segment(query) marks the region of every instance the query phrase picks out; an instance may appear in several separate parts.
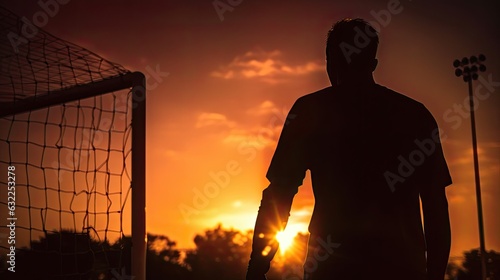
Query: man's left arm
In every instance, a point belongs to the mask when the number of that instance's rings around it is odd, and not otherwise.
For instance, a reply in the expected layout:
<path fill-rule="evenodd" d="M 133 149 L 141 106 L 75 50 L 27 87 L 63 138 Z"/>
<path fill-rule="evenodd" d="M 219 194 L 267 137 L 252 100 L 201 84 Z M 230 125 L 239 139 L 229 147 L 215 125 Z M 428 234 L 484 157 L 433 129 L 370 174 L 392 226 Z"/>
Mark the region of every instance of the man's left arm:
<path fill-rule="evenodd" d="M 449 217 L 448 204 L 446 196 L 446 187 L 450 185 L 452 181 L 442 148 L 440 131 L 438 127 L 437 123 L 428 110 L 424 108 L 425 112 L 420 121 L 422 131 L 419 136 L 420 148 L 425 147 L 426 157 L 422 165 L 416 167 L 415 171 L 416 181 L 420 189 L 420 196 L 422 203 L 422 207 L 427 256 L 427 276 L 429 280 L 443 279 L 448 262 L 451 243 L 451 231 Z"/>

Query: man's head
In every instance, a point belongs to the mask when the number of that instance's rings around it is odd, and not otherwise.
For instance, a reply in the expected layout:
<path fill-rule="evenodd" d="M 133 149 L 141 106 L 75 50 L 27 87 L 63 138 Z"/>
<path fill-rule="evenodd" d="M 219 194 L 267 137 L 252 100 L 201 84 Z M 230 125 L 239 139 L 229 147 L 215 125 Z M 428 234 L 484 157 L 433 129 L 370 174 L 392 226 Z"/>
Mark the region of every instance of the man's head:
<path fill-rule="evenodd" d="M 348 80 L 363 79 L 371 75 L 377 65 L 376 54 L 379 40 L 377 32 L 368 22 L 358 18 L 356 19 L 344 19 L 333 25 L 328 34 L 326 50 L 327 66 L 327 71 L 332 85 L 336 85 Z"/>

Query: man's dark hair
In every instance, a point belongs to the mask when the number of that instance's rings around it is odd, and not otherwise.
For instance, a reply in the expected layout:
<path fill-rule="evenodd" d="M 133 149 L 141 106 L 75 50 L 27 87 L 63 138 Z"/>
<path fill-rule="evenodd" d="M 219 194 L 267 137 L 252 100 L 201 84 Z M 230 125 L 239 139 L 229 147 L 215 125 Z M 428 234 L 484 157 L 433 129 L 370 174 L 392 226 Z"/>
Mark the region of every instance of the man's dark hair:
<path fill-rule="evenodd" d="M 331 60 L 342 68 L 358 68 L 359 66 L 366 65 L 366 63 L 375 58 L 379 41 L 377 32 L 369 23 L 362 19 L 358 18 L 354 19 L 346 18 L 335 23 L 329 31 L 327 39 L 326 52 L 327 60 Z"/>

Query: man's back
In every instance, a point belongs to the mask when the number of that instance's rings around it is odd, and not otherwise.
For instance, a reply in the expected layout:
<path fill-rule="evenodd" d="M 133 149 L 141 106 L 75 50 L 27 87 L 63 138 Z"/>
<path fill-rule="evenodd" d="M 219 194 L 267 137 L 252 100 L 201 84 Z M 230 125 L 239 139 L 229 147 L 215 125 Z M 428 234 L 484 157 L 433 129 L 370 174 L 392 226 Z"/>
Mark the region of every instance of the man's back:
<path fill-rule="evenodd" d="M 430 113 L 422 104 L 374 83 L 373 72 L 379 63 L 376 57 L 378 38 L 377 31 L 364 20 L 346 18 L 334 24 L 328 33 L 326 48 L 326 69 L 332 87 L 299 98 L 292 108 L 283 129 L 267 175 L 270 185 L 264 190 L 256 222 L 251 257 L 247 273 L 247 280 L 263 280 L 277 249 L 274 235 L 286 225 L 294 196 L 303 182 L 306 170 L 310 170 L 315 198 L 315 208 L 309 229 L 311 234 L 305 267 L 305 279 L 405 279 L 432 280 L 443 279 L 448 261 L 451 238 L 448 209 L 445 187 L 452 183 L 443 154 L 436 122 Z M 419 196 L 422 206 L 425 231 L 424 235 L 421 222 Z"/>
<path fill-rule="evenodd" d="M 441 152 L 433 153 L 442 147 L 432 139 L 437 127 L 430 113 L 421 103 L 379 85 L 371 84 L 366 86 L 330 87 L 298 99 L 291 111 L 289 123 L 285 125 L 280 141 L 267 175 L 270 181 L 291 180 L 302 181 L 305 169 L 310 169 L 315 200 L 315 208 L 309 229 L 313 240 L 319 238 L 341 245 L 334 250 L 326 261 L 333 265 L 325 266 L 345 269 L 359 267 L 361 259 L 368 258 L 369 262 L 362 261 L 374 269 L 391 270 L 398 268 L 424 276 L 426 267 L 425 244 L 421 222 L 419 196 L 420 188 L 436 181 L 451 182 Z M 417 143 L 426 143 L 425 149 L 432 149 L 429 140 L 434 146 L 432 154 L 426 154 Z"/>

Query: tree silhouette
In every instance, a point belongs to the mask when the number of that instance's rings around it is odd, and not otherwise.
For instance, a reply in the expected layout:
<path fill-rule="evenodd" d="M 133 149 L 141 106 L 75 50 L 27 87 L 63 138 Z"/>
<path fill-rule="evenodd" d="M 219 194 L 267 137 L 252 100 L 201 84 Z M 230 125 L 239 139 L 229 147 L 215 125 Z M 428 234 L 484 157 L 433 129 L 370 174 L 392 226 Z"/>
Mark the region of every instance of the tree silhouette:
<path fill-rule="evenodd" d="M 189 267 L 193 274 L 193 279 L 212 279 L 225 280 L 244 279 L 251 249 L 251 232 L 244 233 L 232 229 L 224 230 L 220 224 L 214 229 L 205 231 L 204 235 L 196 235 L 194 241 L 197 249 L 187 252 L 185 262 Z"/>
<path fill-rule="evenodd" d="M 88 233 L 78 233 L 71 230 L 63 230 L 59 232 L 48 232 L 38 240 L 32 241 L 29 248 L 24 247 L 16 249 L 16 273 L 4 271 L 0 274 L 0 279 L 28 279 L 39 280 L 53 279 L 58 280 L 97 279 L 102 280 L 114 278 L 113 271 L 114 270 L 121 274 L 121 268 L 125 268 L 127 273 L 130 273 L 130 238 L 125 237 L 118 240 L 112 245 L 107 241 L 99 241 L 94 238 Z"/>
<path fill-rule="evenodd" d="M 455 262 L 451 260 L 448 263 L 447 268 L 445 274 L 445 280 L 455 280 L 458 272 L 460 270 L 461 266 Z"/>
<path fill-rule="evenodd" d="M 52 232 L 48 233 L 38 241 L 32 242 L 31 249 L 25 248 L 19 248 L 16 252 L 16 273 L 6 272 L 2 275 L 2 279 L 64 279 L 89 279 L 92 273 L 94 261 L 91 248 L 95 243 L 88 234 L 82 233 L 77 233 L 68 230 L 64 230 L 60 232 Z"/>
<path fill-rule="evenodd" d="M 106 241 L 95 240 L 88 234 L 64 230 L 60 232 L 48 233 L 37 241 L 33 241 L 30 248 L 20 248 L 16 253 L 16 273 L 6 272 L 5 255 L 0 256 L 1 264 L 0 279 L 59 279 L 93 279 L 117 279 L 114 270 L 121 274 L 123 268 L 130 276 L 131 252 L 131 238 L 125 235 L 112 244 Z M 194 241 L 196 247 L 183 254 L 177 247 L 177 243 L 164 235 L 148 234 L 148 242 L 146 259 L 147 280 L 166 279 L 199 280 L 211 279 L 224 280 L 244 279 L 251 250 L 252 231 L 243 232 L 232 229 L 225 229 L 220 225 L 195 236 Z M 293 246 L 283 253 L 278 251 L 267 276 L 269 280 L 302 280 L 303 268 L 309 235 L 299 233 L 295 238 Z M 478 248 L 464 252 L 464 260 L 461 266 L 450 261 L 447 273 L 448 279 L 467 280 L 481 279 L 480 258 Z M 494 251 L 488 251 L 488 269 L 491 280 L 500 279 L 500 254 Z"/>
<path fill-rule="evenodd" d="M 181 252 L 175 248 L 177 243 L 165 236 L 159 235 L 148 234 L 148 242 L 146 268 L 146 278 L 151 280 L 156 279 L 191 279 L 191 273 L 186 266 L 182 263 L 181 256 Z"/>
<path fill-rule="evenodd" d="M 469 280 L 482 279 L 481 264 L 480 252 L 477 248 L 464 253 L 465 259 L 462 264 L 462 268 L 458 269 L 457 278 L 459 280 Z M 491 280 L 495 280 L 500 279 L 500 254 L 492 250 L 487 253 L 487 269 Z"/>

